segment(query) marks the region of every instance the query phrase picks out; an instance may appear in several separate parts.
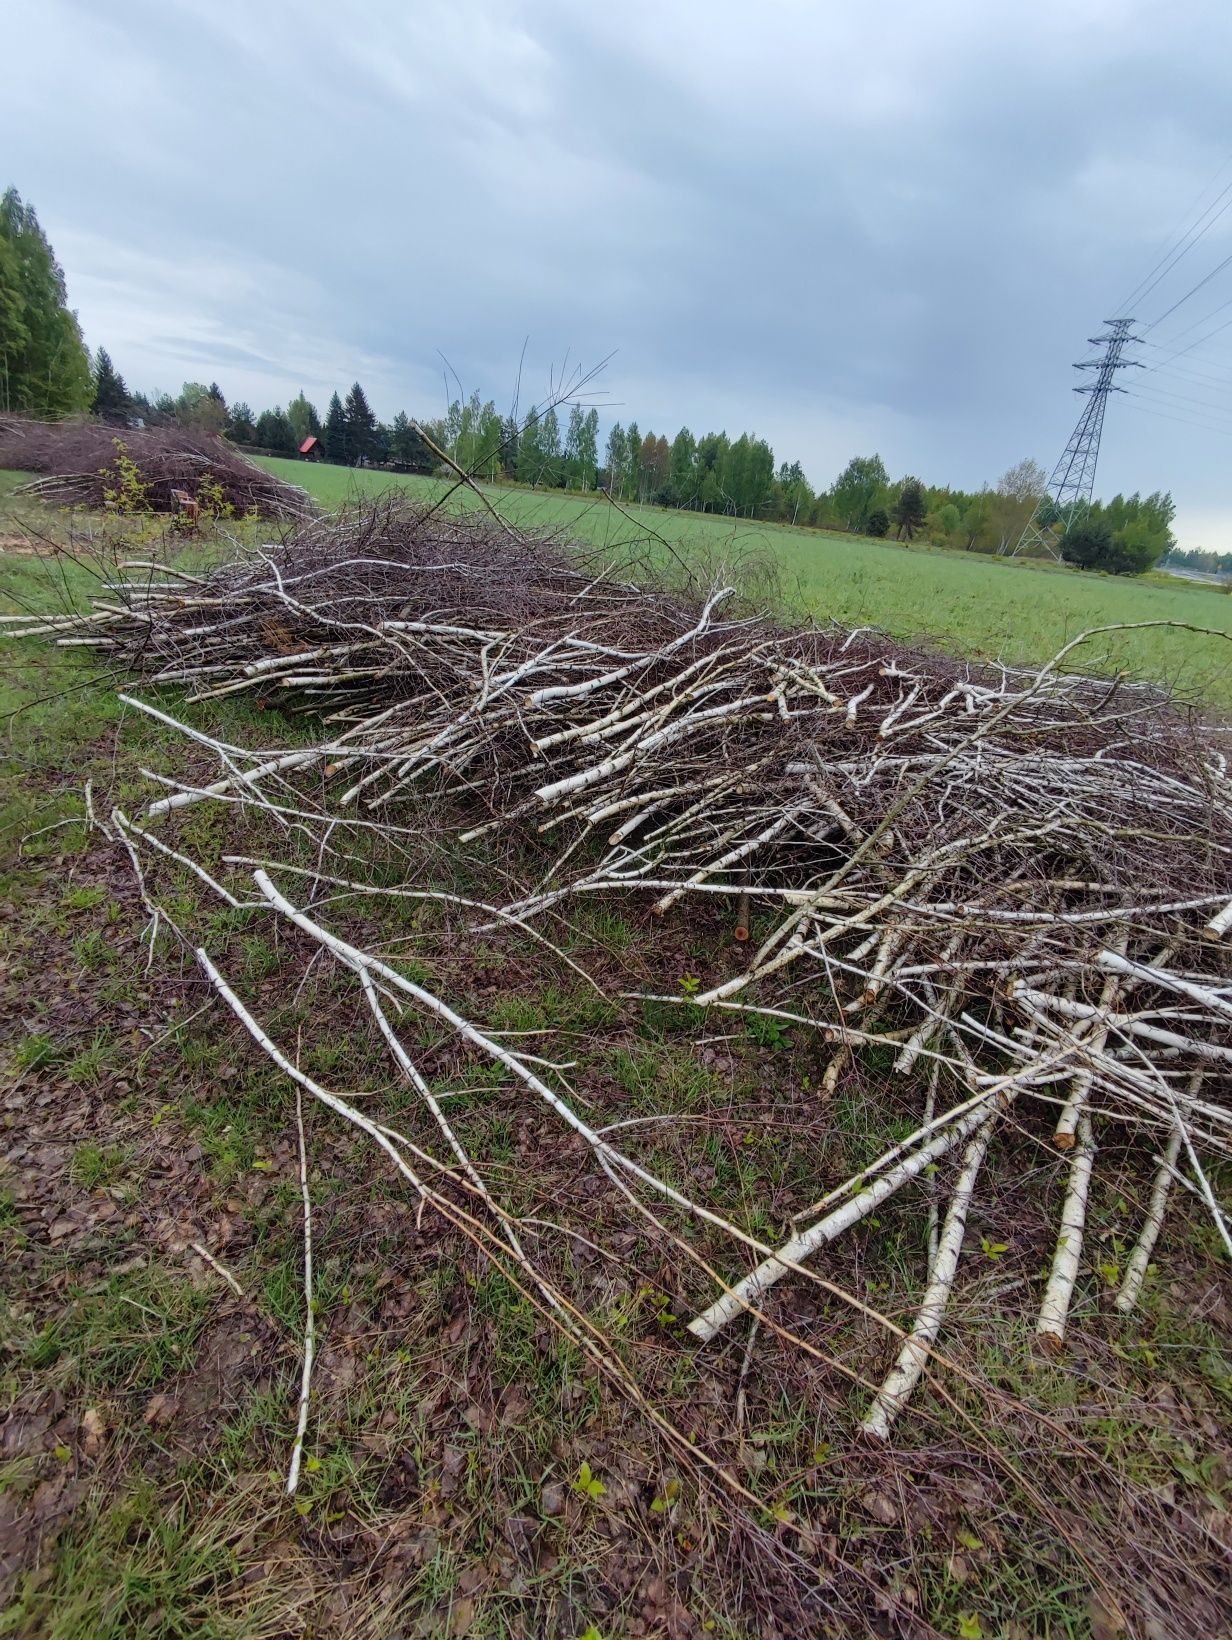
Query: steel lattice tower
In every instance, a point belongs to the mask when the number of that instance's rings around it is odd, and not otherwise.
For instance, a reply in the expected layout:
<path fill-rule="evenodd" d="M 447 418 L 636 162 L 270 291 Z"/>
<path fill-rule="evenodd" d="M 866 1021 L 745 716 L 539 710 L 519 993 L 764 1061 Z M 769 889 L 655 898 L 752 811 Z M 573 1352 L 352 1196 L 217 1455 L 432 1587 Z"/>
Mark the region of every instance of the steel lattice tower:
<path fill-rule="evenodd" d="M 1088 402 L 1048 482 L 1046 495 L 1039 500 L 1016 545 L 1010 551 L 1011 556 L 1033 549 L 1041 549 L 1055 560 L 1065 535 L 1084 516 L 1091 503 L 1108 393 L 1123 390 L 1114 381 L 1116 371 L 1139 362 L 1121 357 L 1125 347 L 1136 339 L 1129 334 L 1133 318 L 1105 320 L 1108 333 L 1089 339 L 1091 345 L 1104 347 L 1103 357 L 1074 364 L 1074 369 L 1097 372 L 1094 381 L 1074 388 L 1075 392 L 1088 396 Z"/>

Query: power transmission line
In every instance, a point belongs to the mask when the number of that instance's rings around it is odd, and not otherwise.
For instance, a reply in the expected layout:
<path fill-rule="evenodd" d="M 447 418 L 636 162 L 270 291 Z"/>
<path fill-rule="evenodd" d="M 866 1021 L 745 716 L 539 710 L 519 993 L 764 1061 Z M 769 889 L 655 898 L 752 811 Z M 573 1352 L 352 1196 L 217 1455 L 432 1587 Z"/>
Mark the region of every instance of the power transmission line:
<path fill-rule="evenodd" d="M 1160 361 L 1160 365 L 1171 363 L 1173 360 L 1183 357 L 1232 326 L 1232 318 L 1222 324 L 1187 346 L 1167 355 L 1165 359 Z"/>
<path fill-rule="evenodd" d="M 1220 392 L 1232 390 L 1232 370 L 1219 370 L 1206 371 L 1196 367 L 1195 361 L 1184 360 L 1179 364 L 1162 360 L 1156 365 L 1144 362 L 1144 368 L 1154 377 L 1175 381 L 1191 386 L 1204 387 Z"/>
<path fill-rule="evenodd" d="M 1128 306 L 1130 301 L 1140 304 L 1177 266 L 1187 253 L 1198 244 L 1232 205 L 1232 197 L 1228 197 L 1226 201 L 1210 220 L 1194 236 L 1142 290 L 1133 294 L 1124 305 Z M 1219 200 L 1232 195 L 1232 182 L 1220 193 Z"/>
<path fill-rule="evenodd" d="M 1232 402 L 1232 385 L 1226 378 L 1222 381 L 1203 378 L 1197 378 L 1181 373 L 1166 370 L 1157 373 L 1151 380 L 1152 385 L 1162 383 L 1164 387 L 1176 392 L 1188 389 L 1191 393 L 1195 388 L 1212 397 L 1213 402 Z"/>
<path fill-rule="evenodd" d="M 1227 193 L 1232 190 L 1232 184 L 1229 184 L 1189 227 L 1182 231 L 1178 228 L 1165 242 L 1166 247 L 1156 264 L 1130 293 L 1115 306 L 1114 311 L 1123 313 L 1131 304 L 1136 302 L 1159 282 L 1154 276 L 1173 255 L 1180 245 L 1194 230 Z M 1204 186 L 1181 218 L 1182 223 L 1189 217 L 1191 211 L 1199 205 L 1206 194 L 1216 183 L 1232 161 L 1231 153 L 1220 164 L 1211 180 Z M 1186 252 L 1182 251 L 1171 263 L 1169 269 L 1164 269 L 1165 274 Z M 1193 240 L 1186 249 L 1190 249 L 1197 240 Z M 1165 275 L 1160 272 L 1160 279 Z"/>
<path fill-rule="evenodd" d="M 1204 379 L 1218 385 L 1232 380 L 1232 369 L 1222 368 L 1220 359 L 1193 359 L 1186 357 L 1184 363 L 1177 365 L 1174 360 L 1182 356 L 1178 353 L 1171 353 L 1153 363 L 1145 361 L 1145 369 L 1200 381 Z M 1212 368 L 1205 368 L 1209 364 Z"/>
<path fill-rule="evenodd" d="M 1165 338 L 1161 344 L 1148 343 L 1147 345 L 1160 345 L 1166 347 L 1180 340 L 1194 330 L 1199 328 L 1228 307 L 1232 305 L 1232 298 L 1229 298 L 1201 318 L 1192 322 L 1179 332 L 1175 332 L 1171 338 Z"/>
<path fill-rule="evenodd" d="M 1194 420 L 1133 402 L 1139 395 L 1130 391 L 1127 395 L 1130 402 L 1128 407 L 1141 414 L 1152 415 L 1159 419 L 1164 419 L 1205 431 L 1232 437 L 1232 427 L 1227 428 L 1217 425 Z"/>
<path fill-rule="evenodd" d="M 1232 252 L 1219 263 L 1160 316 L 1148 326 L 1148 330 L 1155 328 L 1166 319 L 1221 272 L 1232 263 Z"/>
<path fill-rule="evenodd" d="M 1205 411 L 1214 416 L 1232 416 L 1232 404 L 1222 406 L 1184 394 L 1173 393 L 1166 389 L 1143 386 L 1134 390 L 1135 396 L 1160 397 L 1169 401 L 1175 400 Z"/>

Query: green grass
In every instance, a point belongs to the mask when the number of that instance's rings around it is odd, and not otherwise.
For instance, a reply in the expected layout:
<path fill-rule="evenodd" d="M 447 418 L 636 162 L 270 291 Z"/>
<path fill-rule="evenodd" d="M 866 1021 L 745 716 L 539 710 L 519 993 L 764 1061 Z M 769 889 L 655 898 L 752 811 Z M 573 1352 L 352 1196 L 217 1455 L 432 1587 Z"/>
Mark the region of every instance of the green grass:
<path fill-rule="evenodd" d="M 905 545 L 782 525 L 741 522 L 660 508 L 630 507 L 634 525 L 600 498 L 490 486 L 488 493 L 505 516 L 522 526 L 558 529 L 598 545 L 617 545 L 654 530 L 680 552 L 710 559 L 768 553 L 778 565 L 787 601 L 817 618 L 879 626 L 898 637 L 973 656 L 1016 663 L 1041 663 L 1083 630 L 1115 623 L 1176 621 L 1232 634 L 1232 599 L 1221 589 L 1154 578 L 1144 581 L 1081 573 L 1059 566 Z M 1232 646 L 1225 639 L 1156 628 L 1092 642 L 1074 656 L 1073 668 L 1107 671 L 1123 666 L 1136 676 L 1163 683 L 1225 709 L 1232 706 Z M 263 465 L 307 489 L 326 507 L 397 486 L 423 499 L 441 494 L 445 486 L 434 480 L 271 458 Z M 458 504 L 479 505 L 473 496 L 459 495 Z"/>
<path fill-rule="evenodd" d="M 139 901 L 114 850 L 81 825 L 83 779 L 93 778 L 96 805 L 148 795 L 139 766 L 174 767 L 175 736 L 131 715 L 117 746 L 115 697 L 82 656 L 33 642 L 15 648 L 0 684 L 0 711 L 20 711 L 0 747 L 0 879 L 11 901 L 2 995 L 15 1026 L 2 1070 L 16 1081 L 38 1144 L 0 1204 L 0 1395 L 58 1420 L 0 1471 L 0 1502 L 31 1530 L 64 1492 L 66 1511 L 0 1601 L 0 1636 L 140 1637 L 461 1632 L 481 1637 L 629 1632 L 650 1573 L 687 1576 L 694 1620 L 721 1637 L 760 1630 L 756 1601 L 725 1576 L 722 1514 L 504 1271 L 415 1207 L 383 1167 L 315 1109 L 308 1114 L 319 1346 L 305 1475 L 295 1504 L 282 1493 L 298 1388 L 304 1313 L 293 1104 L 287 1082 L 191 983 L 192 963 L 165 937 L 148 972 Z M 1123 1202 L 1095 1199 L 1079 1348 L 1055 1367 L 1032 1358 L 1029 1326 L 987 1296 L 1008 1273 L 1035 1282 L 1040 1249 L 1000 1217 L 994 1189 L 978 1206 L 947 1344 L 977 1376 L 949 1382 L 971 1425 L 923 1388 L 894 1455 L 870 1454 L 850 1432 L 866 1394 L 761 1342 L 748 1375 L 746 1431 L 734 1441 L 732 1404 L 743 1348 L 697 1353 L 682 1336 L 697 1272 L 632 1226 L 617 1259 L 598 1259 L 613 1213 L 602 1180 L 582 1174 L 566 1146 L 538 1144 L 534 1115 L 500 1068 L 451 1051 L 448 1032 L 426 1025 L 418 1035 L 425 1073 L 513 1211 L 525 1214 L 565 1290 L 609 1327 L 615 1352 L 651 1401 L 735 1467 L 767 1507 L 822 1522 L 844 1555 L 893 1587 L 907 1574 L 921 1616 L 943 1633 L 1085 1635 L 1091 1579 L 1078 1553 L 1012 1485 L 981 1507 L 948 1490 L 946 1449 L 966 1468 L 983 1464 L 969 1430 L 987 1431 L 1002 1481 L 1024 1450 L 1074 1488 L 1065 1453 L 1031 1417 L 991 1416 L 979 1385 L 995 1382 L 1077 1432 L 1138 1485 L 1178 1487 L 1181 1510 L 1226 1509 L 1232 1491 L 1215 1429 L 1232 1395 L 1226 1335 L 1202 1308 L 1216 1278 L 1210 1227 L 1180 1205 L 1168 1228 L 1168 1259 L 1129 1322 L 1105 1316 L 1098 1262 L 1120 1259 L 1134 1220 Z M 590 1121 L 616 1124 L 640 1159 L 770 1242 L 782 1238 L 786 1212 L 866 1160 L 888 1125 L 883 1061 L 816 1113 L 807 1102 L 829 1056 L 807 1030 L 760 1019 L 712 1026 L 720 1057 L 704 1053 L 690 1009 L 599 996 L 531 943 L 451 941 L 449 919 L 401 901 L 382 926 L 404 971 L 461 994 L 493 1029 L 530 1033 L 521 1048 L 564 1062 Z M 344 979 L 301 970 L 294 945 L 272 939 L 263 913 L 213 909 L 179 867 L 159 866 L 165 898 L 305 1067 L 436 1146 Z M 887 1204 L 823 1270 L 889 1314 L 906 1318 L 920 1287 L 924 1246 L 918 1204 Z M 835 563 L 986 576 L 988 585 L 1158 596 L 1160 590 L 783 530 L 750 532 L 781 555 L 830 554 Z M 817 1299 L 809 1332 L 852 1371 L 883 1371 L 887 1346 Z M 633 957 L 651 933 L 611 905 L 583 907 L 569 940 Z M 593 503 L 504 491 L 500 502 L 596 532 L 604 515 Z M 183 846 L 212 861 L 233 835 L 223 811 L 202 805 L 180 821 Z M 48 603 L 49 566 L 0 556 L 0 599 Z M 664 956 L 670 986 L 707 969 L 712 933 L 686 928 Z M 232 702 L 198 718 L 224 734 L 297 734 Z M 867 1509 L 870 1488 L 926 1504 L 904 1537 Z M 243 1284 L 244 1301 L 183 1244 L 199 1235 Z M 511 1520 L 540 1533 L 537 1562 L 508 1561 Z M 733 538 L 716 523 L 651 511 L 658 528 Z M 357 842 L 373 880 L 400 881 L 392 858 Z M 680 1216 L 680 1242 L 715 1260 L 704 1226 Z M 293 476 L 349 483 L 350 473 L 293 466 Z M 310 866 L 316 852 L 285 836 L 276 848 Z M 88 594 L 89 577 L 69 566 L 71 595 Z M 1077 1497 L 1098 1527 L 1103 1498 Z M 1005 1256 L 980 1258 L 985 1230 Z M 585 1463 L 605 1492 L 579 1485 Z"/>

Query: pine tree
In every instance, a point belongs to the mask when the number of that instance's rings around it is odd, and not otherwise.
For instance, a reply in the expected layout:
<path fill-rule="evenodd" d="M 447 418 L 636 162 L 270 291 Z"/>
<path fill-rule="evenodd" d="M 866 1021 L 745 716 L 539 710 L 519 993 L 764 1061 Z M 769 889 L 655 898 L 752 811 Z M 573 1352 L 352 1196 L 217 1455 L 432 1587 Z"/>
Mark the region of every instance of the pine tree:
<path fill-rule="evenodd" d="M 347 396 L 344 409 L 347 440 L 347 460 L 357 463 L 372 459 L 375 450 L 377 421 L 360 384 L 356 380 Z"/>
<path fill-rule="evenodd" d="M 0 408 L 54 416 L 88 409 L 94 394 L 93 371 L 75 314 L 68 307 L 64 276 L 32 206 L 25 205 L 12 187 L 0 197 Z"/>
<path fill-rule="evenodd" d="M 912 541 L 916 529 L 924 523 L 927 510 L 927 504 L 922 483 L 918 478 L 908 477 L 904 481 L 892 511 L 893 520 L 898 526 L 897 535 L 900 540 Z"/>
<path fill-rule="evenodd" d="M 864 532 L 873 537 L 882 538 L 888 535 L 890 520 L 889 514 L 885 508 L 876 508 L 869 514 Z"/>
<path fill-rule="evenodd" d="M 94 374 L 94 394 L 91 408 L 94 414 L 104 421 L 122 425 L 126 423 L 132 410 L 132 403 L 123 379 L 117 372 L 107 351 L 100 347 L 96 355 Z"/>
<path fill-rule="evenodd" d="M 348 460 L 349 452 L 347 428 L 345 414 L 339 395 L 335 392 L 331 398 L 324 427 L 323 442 L 326 457 L 330 462 L 345 464 Z"/>

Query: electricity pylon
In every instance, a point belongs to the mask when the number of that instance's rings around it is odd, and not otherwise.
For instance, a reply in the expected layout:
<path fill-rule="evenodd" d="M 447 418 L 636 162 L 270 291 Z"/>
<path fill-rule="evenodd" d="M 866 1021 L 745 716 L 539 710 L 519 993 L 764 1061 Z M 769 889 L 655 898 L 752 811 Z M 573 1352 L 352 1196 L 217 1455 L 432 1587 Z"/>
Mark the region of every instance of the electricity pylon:
<path fill-rule="evenodd" d="M 1129 334 L 1133 318 L 1105 320 L 1107 333 L 1089 340 L 1092 345 L 1104 347 L 1103 357 L 1074 364 L 1076 369 L 1097 371 L 1094 381 L 1074 388 L 1075 392 L 1088 396 L 1086 407 L 1050 477 L 1045 495 L 1041 497 L 1010 555 L 1041 549 L 1047 556 L 1057 559 L 1065 536 L 1086 513 L 1091 503 L 1107 397 L 1111 391 L 1126 391 L 1115 383 L 1115 371 L 1130 366 L 1141 367 L 1138 360 L 1121 358 L 1124 347 L 1137 339 Z"/>

